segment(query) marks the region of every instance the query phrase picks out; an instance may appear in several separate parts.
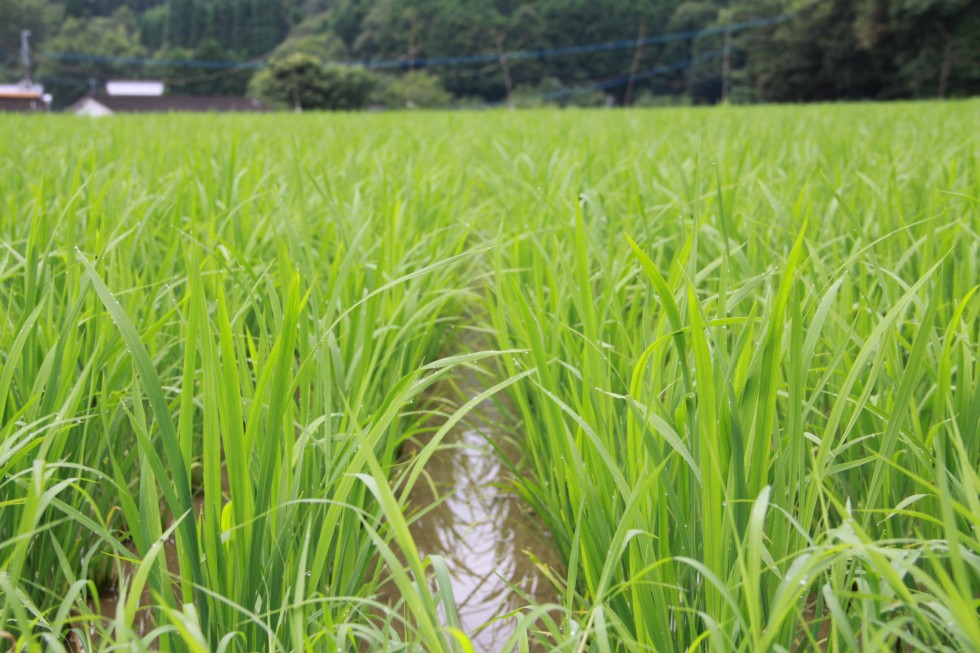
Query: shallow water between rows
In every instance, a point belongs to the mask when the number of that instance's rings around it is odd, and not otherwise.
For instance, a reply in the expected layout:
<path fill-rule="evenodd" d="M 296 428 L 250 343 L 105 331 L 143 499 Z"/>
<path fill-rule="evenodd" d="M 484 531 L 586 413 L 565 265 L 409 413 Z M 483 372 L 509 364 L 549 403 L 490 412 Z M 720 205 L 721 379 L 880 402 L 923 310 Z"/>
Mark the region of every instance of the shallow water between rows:
<path fill-rule="evenodd" d="M 430 483 L 420 479 L 410 494 L 410 506 L 418 508 L 442 501 L 412 522 L 411 530 L 421 556 L 442 555 L 448 565 L 461 628 L 471 636 L 476 652 L 498 652 L 515 628 L 517 618 L 495 619 L 524 606 L 527 602 L 509 586 L 516 587 L 539 603 L 557 603 L 556 592 L 534 560 L 562 574 L 549 534 L 527 505 L 505 486 L 513 477 L 501 454 L 516 463 L 521 456 L 511 434 L 500 425 L 504 416 L 492 399 L 481 403 L 448 433 L 442 445 L 424 467 Z M 487 384 L 473 370 L 463 368 L 455 375 L 461 400 L 465 401 L 483 391 Z M 405 456 L 412 456 L 417 448 L 408 447 Z"/>
<path fill-rule="evenodd" d="M 556 592 L 538 565 L 544 565 L 563 577 L 550 537 L 539 520 L 521 500 L 505 486 L 514 478 L 501 456 L 516 464 L 520 459 L 519 448 L 502 422 L 505 417 L 492 399 L 480 403 L 451 430 L 425 466 L 425 473 L 409 494 L 409 508 L 420 513 L 411 523 L 411 531 L 421 555 L 441 555 L 450 573 L 460 626 L 470 636 L 476 653 L 497 653 L 516 627 L 516 617 L 498 618 L 527 604 L 514 587 L 541 604 L 558 602 Z M 454 376 L 454 383 L 440 383 L 438 393 L 458 394 L 461 404 L 484 390 L 488 386 L 475 370 L 461 367 Z M 95 611 L 108 619 L 114 618 L 119 604 L 115 593 L 107 587 Z M 140 610 L 133 630 L 142 637 L 155 626 L 148 611 Z M 163 553 L 171 570 L 179 566 L 173 537 L 166 542 Z M 426 442 L 415 439 L 405 446 L 401 459 L 408 462 Z M 194 514 L 200 514 L 202 497 L 195 497 Z M 148 589 L 140 603 L 149 606 L 152 602 Z"/>

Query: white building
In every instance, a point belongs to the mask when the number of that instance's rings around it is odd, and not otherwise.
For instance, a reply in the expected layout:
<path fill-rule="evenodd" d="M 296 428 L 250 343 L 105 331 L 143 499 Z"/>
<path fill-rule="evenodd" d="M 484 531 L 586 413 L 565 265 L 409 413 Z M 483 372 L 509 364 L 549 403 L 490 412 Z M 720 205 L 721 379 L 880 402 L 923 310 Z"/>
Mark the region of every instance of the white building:
<path fill-rule="evenodd" d="M 105 86 L 106 94 L 110 96 L 141 97 L 158 97 L 164 95 L 164 83 L 161 81 L 149 80 L 111 80 L 106 82 Z"/>

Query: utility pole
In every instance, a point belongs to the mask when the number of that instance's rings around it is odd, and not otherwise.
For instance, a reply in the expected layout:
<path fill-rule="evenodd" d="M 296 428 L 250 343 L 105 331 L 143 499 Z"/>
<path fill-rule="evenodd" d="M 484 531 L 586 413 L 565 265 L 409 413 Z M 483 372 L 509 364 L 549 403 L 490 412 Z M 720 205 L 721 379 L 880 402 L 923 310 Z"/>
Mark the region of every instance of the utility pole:
<path fill-rule="evenodd" d="M 419 48 L 417 47 L 416 36 L 417 19 L 413 10 L 408 13 L 409 27 L 409 34 L 406 73 L 405 77 L 406 83 L 406 108 L 412 109 L 417 108 L 413 100 L 414 92 L 413 88 L 415 81 L 412 74 L 414 71 L 415 61 Z"/>
<path fill-rule="evenodd" d="M 726 24 L 722 65 L 722 102 L 728 104 L 730 97 L 731 73 L 731 53 L 732 45 L 731 16 L 730 12 L 726 12 Z"/>
<path fill-rule="evenodd" d="M 624 106 L 631 106 L 632 100 L 635 80 L 642 54 L 643 41 L 645 37 L 645 23 L 641 23 L 638 30 L 637 41 L 631 66 L 628 83 L 624 98 Z"/>
<path fill-rule="evenodd" d="M 295 113 L 300 113 L 303 111 L 300 97 L 299 83 L 295 66 L 293 67 L 290 72 L 293 103 L 293 109 Z"/>
<path fill-rule="evenodd" d="M 940 71 L 938 93 L 938 99 L 944 99 L 946 95 L 949 78 L 954 56 L 955 35 L 944 26 L 940 25 L 939 30 L 944 40 L 943 56 Z"/>
<path fill-rule="evenodd" d="M 22 85 L 28 89 L 32 86 L 31 75 L 31 68 L 29 46 L 29 39 L 32 33 L 27 29 L 21 29 L 21 57 L 23 68 L 23 74 Z"/>
<path fill-rule="evenodd" d="M 499 32 L 495 39 L 497 48 L 498 58 L 502 70 L 507 98 L 507 102 L 509 109 L 514 110 L 515 108 L 513 97 L 513 81 L 510 73 L 510 69 L 506 54 L 503 48 L 505 35 Z"/>

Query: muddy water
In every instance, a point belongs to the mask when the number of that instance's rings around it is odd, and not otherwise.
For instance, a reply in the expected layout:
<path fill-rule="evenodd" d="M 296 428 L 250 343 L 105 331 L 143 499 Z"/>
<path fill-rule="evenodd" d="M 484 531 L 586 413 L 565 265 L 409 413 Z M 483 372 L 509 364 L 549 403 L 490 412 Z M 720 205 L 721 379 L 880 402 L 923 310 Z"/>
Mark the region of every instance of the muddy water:
<path fill-rule="evenodd" d="M 118 593 L 114 585 L 100 589 L 97 603 L 90 600 L 89 607 L 93 614 L 102 617 L 101 627 L 108 627 L 124 607 L 121 603 Z M 150 587 L 145 587 L 139 601 L 134 623 L 129 624 L 133 634 L 141 638 L 152 631 L 156 624 L 149 607 L 155 604 Z M 173 575 L 179 568 L 179 560 L 174 534 L 164 542 L 162 554 L 165 558 L 168 571 Z M 122 562 L 119 568 L 130 581 L 136 572 L 137 566 L 128 562 Z M 203 508 L 203 496 L 199 495 L 193 498 L 193 518 L 200 518 Z M 96 649 L 101 643 L 100 630 L 92 623 L 87 627 Z M 85 647 L 78 637 L 73 636 L 69 642 L 72 651 L 85 652 Z M 130 545 L 133 561 L 139 558 L 135 545 Z M 179 593 L 179 587 L 174 583 L 173 588 L 175 593 Z M 161 512 L 166 513 L 166 507 L 161 505 Z M 168 520 L 167 528 L 173 523 Z M 226 478 L 222 482 L 226 487 Z M 119 582 L 117 577 L 113 583 Z"/>
<path fill-rule="evenodd" d="M 510 618 L 494 622 L 477 632 L 477 628 L 526 604 L 507 584 L 519 587 L 539 603 L 557 602 L 555 591 L 531 558 L 529 553 L 561 575 L 561 571 L 552 542 L 540 523 L 517 497 L 499 484 L 506 484 L 512 477 L 488 439 L 515 462 L 520 455 L 508 435 L 497 425 L 502 415 L 492 401 L 486 401 L 479 405 L 447 435 L 442 446 L 425 465 L 432 485 L 420 479 L 409 498 L 413 508 L 428 506 L 444 496 L 443 502 L 414 521 L 411 530 L 421 555 L 439 554 L 445 558 L 452 578 L 454 595 L 462 629 L 469 633 L 478 652 L 498 652 L 514 630 L 516 619 Z M 485 386 L 473 371 L 461 370 L 462 384 L 459 388 L 461 403 L 481 392 Z"/>

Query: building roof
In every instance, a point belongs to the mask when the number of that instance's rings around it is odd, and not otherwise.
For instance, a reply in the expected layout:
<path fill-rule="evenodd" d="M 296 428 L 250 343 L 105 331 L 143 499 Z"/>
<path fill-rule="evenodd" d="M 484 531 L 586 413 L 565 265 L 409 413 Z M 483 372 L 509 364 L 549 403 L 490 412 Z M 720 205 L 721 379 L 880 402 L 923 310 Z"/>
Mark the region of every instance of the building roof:
<path fill-rule="evenodd" d="M 73 112 L 89 102 L 96 102 L 112 113 L 159 113 L 182 112 L 258 112 L 265 111 L 266 107 L 256 99 L 250 98 L 215 96 L 112 96 L 99 95 L 84 97 L 67 109 Z"/>
<path fill-rule="evenodd" d="M 39 84 L 30 83 L 22 81 L 15 84 L 0 84 L 0 96 L 7 98 L 31 98 L 33 99 L 42 98 L 44 94 L 44 87 Z"/>
<path fill-rule="evenodd" d="M 164 82 L 152 80 L 110 80 L 105 83 L 106 93 L 111 96 L 162 96 L 164 92 Z"/>

